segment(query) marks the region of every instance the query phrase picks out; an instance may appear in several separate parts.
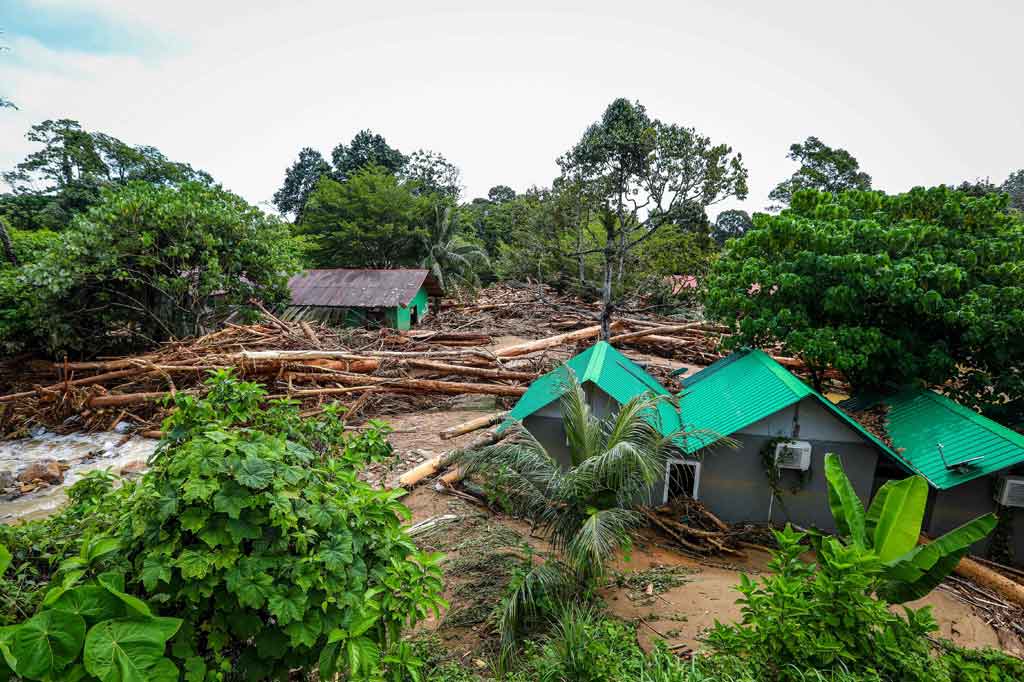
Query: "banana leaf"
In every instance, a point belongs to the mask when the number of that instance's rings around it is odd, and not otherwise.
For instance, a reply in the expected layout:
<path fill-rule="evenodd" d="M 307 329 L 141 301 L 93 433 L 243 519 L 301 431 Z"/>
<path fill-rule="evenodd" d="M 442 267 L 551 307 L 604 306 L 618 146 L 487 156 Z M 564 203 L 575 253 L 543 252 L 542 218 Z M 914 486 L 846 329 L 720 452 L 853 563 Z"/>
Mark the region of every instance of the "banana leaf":
<path fill-rule="evenodd" d="M 852 484 L 842 468 L 840 458 L 833 453 L 826 453 L 825 458 L 825 473 L 828 485 L 828 500 L 838 534 L 848 537 L 859 547 L 866 547 L 865 520 L 864 508 Z"/>
<path fill-rule="evenodd" d="M 884 572 L 885 582 L 878 592 L 878 596 L 889 603 L 902 603 L 923 597 L 936 587 L 943 579 L 951 573 L 957 564 L 967 553 L 973 544 L 985 538 L 996 526 L 998 520 L 995 514 L 989 513 L 959 527 L 928 544 L 917 546 L 909 552 L 888 563 Z"/>
<path fill-rule="evenodd" d="M 873 548 L 883 562 L 890 562 L 908 553 L 916 547 L 922 526 L 929 488 L 925 478 L 918 476 L 914 476 L 900 481 L 890 481 L 882 487 L 887 489 L 878 509 L 873 503 L 870 515 L 874 527 Z"/>

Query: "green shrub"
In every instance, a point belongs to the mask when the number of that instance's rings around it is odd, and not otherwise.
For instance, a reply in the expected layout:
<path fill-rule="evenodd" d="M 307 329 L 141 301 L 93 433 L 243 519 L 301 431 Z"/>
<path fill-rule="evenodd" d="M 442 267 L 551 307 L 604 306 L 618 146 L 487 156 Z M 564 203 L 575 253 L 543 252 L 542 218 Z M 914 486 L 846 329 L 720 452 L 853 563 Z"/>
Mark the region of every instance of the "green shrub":
<path fill-rule="evenodd" d="M 780 548 L 769 565 L 770 574 L 757 584 L 744 575 L 740 586 L 743 622 L 732 625 L 717 624 L 706 640 L 715 652 L 741 657 L 760 680 L 798 681 L 806 671 L 834 672 L 839 671 L 898 680 L 932 680 L 932 662 L 927 635 L 937 628 L 928 606 L 918 611 L 905 607 L 903 616 L 894 613 L 873 596 L 882 579 L 882 564 L 875 554 L 854 546 L 847 547 L 833 537 L 822 540 L 815 565 L 799 558 L 805 548 L 801 544 L 804 535 L 788 529 L 775 535 Z"/>
<path fill-rule="evenodd" d="M 409 513 L 398 502 L 399 492 L 374 490 L 356 479 L 358 466 L 381 453 L 376 435 L 364 433 L 355 443 L 378 444 L 366 454 L 343 437 L 343 424 L 333 415 L 316 423 L 302 422 L 294 405 L 278 402 L 261 411 L 265 395 L 261 387 L 221 374 L 209 380 L 210 394 L 202 400 L 183 395 L 165 426 L 170 438 L 153 457 L 150 470 L 136 488 L 125 515 L 123 547 L 133 568 L 132 581 L 165 610 L 185 619 L 173 651 L 193 669 L 206 665 L 254 680 L 285 675 L 288 669 L 308 668 L 319 662 L 322 678 L 330 678 L 338 668 L 355 676 L 376 674 L 384 665 L 416 667 L 398 638 L 403 627 L 412 625 L 443 604 L 438 555 L 420 554 L 399 524 Z"/>

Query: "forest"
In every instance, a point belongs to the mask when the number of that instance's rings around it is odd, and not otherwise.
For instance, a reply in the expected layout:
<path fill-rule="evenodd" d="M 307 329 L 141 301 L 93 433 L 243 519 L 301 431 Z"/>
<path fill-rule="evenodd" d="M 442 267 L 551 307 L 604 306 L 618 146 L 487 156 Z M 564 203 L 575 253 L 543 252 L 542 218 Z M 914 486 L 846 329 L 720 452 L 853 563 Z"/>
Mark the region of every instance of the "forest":
<path fill-rule="evenodd" d="M 1021 680 L 1024 664 L 1013 652 L 961 646 L 947 638 L 923 598 L 938 590 L 974 542 L 1013 534 L 990 513 L 920 546 L 929 488 L 921 474 L 887 482 L 864 505 L 838 456 L 829 453 L 820 472 L 836 534 L 791 526 L 735 531 L 701 511 L 665 518 L 634 502 L 664 474 L 680 432 L 658 431 L 649 418 L 671 399 L 645 394 L 602 417 L 570 371 L 559 403 L 572 462 L 566 469 L 524 428 L 453 449 L 443 465 L 468 482 L 433 501 L 427 521 L 409 511 L 434 491 L 383 486 L 397 455 L 391 441 L 402 410 L 378 401 L 382 419 L 356 417 L 370 402 L 349 395 L 395 379 L 357 376 L 356 363 L 435 372 L 395 389 L 399 401 L 460 371 L 517 398 L 563 356 L 533 356 L 531 365 L 505 362 L 520 353 L 458 347 L 486 323 L 553 324 L 571 307 L 580 351 L 594 339 L 624 344 L 651 331 L 720 340 L 719 354 L 765 348 L 818 394 L 870 395 L 905 386 L 927 387 L 1019 433 L 1024 413 L 1024 168 L 998 179 L 962 178 L 891 194 L 878 188 L 852 152 L 813 136 L 778 144 L 793 173 L 772 181 L 771 205 L 752 212 L 731 208 L 748 198 L 749 173 L 741 150 L 621 97 L 585 121 L 557 159 L 558 175 L 542 187 L 493 186 L 484 198 L 464 196 L 462 169 L 440 151 L 391 147 L 382 131 L 362 130 L 330 149 L 299 148 L 269 206 L 251 204 L 207 172 L 141 141 L 128 142 L 70 119 L 43 120 L 25 133 L 34 150 L 4 174 L 0 203 L 0 350 L 7 375 L 34 364 L 58 369 L 64 385 L 4 380 L 56 414 L 139 420 L 159 441 L 139 478 L 95 470 L 69 487 L 67 505 L 48 518 L 0 527 L 0 680 L 325 680 L 463 682 L 485 679 L 597 682 Z M 427 269 L 444 288 L 446 302 L 431 314 L 445 325 L 406 333 L 301 327 L 278 318 L 290 301 L 289 278 L 320 268 Z M 656 611 L 690 577 L 650 566 L 636 579 L 620 558 L 651 553 L 650 523 L 700 559 L 763 550 L 770 558 L 738 581 L 739 617 L 707 626 L 700 653 L 639 637 L 652 617 L 612 615 L 611 590 Z M 99 392 L 75 399 L 68 368 L 115 373 L 118 381 L 133 382 L 143 366 L 150 374 L 197 373 L 193 384 L 176 375 L 137 404 L 97 412 Z M 457 612 L 466 618 L 452 643 L 429 631 Z M 487 596 L 476 617 L 451 607 L 469 590 Z M 336 370 L 347 377 L 327 390 L 291 386 Z M 542 314 L 499 317 L 501 306 L 518 306 L 529 295 Z"/>

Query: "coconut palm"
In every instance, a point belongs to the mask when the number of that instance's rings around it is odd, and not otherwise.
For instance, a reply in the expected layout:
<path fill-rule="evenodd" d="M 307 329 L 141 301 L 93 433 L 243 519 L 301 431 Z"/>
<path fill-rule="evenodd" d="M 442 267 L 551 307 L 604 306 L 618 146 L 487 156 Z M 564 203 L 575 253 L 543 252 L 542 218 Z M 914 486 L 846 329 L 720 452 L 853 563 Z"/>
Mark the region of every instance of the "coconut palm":
<path fill-rule="evenodd" d="M 452 219 L 451 206 L 440 202 L 434 204 L 434 219 L 429 227 L 429 232 L 422 242 L 426 253 L 420 266 L 429 269 L 441 285 L 460 283 L 466 285 L 472 285 L 478 282 L 474 266 L 482 265 L 486 266 L 489 262 L 486 252 L 481 247 L 467 241 L 457 233 L 457 223 Z"/>
<path fill-rule="evenodd" d="M 570 457 L 565 468 L 522 425 L 515 425 L 511 434 L 493 446 L 457 453 L 452 459 L 468 475 L 483 474 L 500 489 L 510 510 L 532 522 L 535 531 L 548 538 L 557 556 L 514 577 L 509 596 L 498 609 L 497 620 L 506 652 L 523 624 L 536 615 L 539 603 L 556 603 L 589 594 L 605 571 L 606 564 L 617 552 L 630 548 L 632 531 L 642 524 L 642 515 L 633 508 L 647 499 L 650 487 L 664 474 L 666 463 L 681 432 L 662 434 L 658 419 L 660 403 L 672 397 L 647 395 L 633 398 L 607 419 L 598 418 L 590 409 L 584 390 L 570 369 L 565 369 L 561 411 Z"/>

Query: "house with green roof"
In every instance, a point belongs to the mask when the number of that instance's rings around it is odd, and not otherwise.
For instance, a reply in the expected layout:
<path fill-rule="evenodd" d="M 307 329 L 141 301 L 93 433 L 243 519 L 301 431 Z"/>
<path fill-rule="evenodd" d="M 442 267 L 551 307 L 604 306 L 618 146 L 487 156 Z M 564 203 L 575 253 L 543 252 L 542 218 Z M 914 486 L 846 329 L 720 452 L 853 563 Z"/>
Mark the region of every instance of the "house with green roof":
<path fill-rule="evenodd" d="M 914 474 L 925 476 L 933 490 L 924 529 L 936 536 L 994 508 L 1007 475 L 1019 472 L 1024 464 L 1024 437 L 934 392 L 916 388 L 888 396 L 846 402 L 843 410 L 758 349 L 736 352 L 683 380 L 677 409 L 666 400 L 653 422 L 666 434 L 686 426 L 677 441 L 678 455 L 668 463 L 664 477 L 650 489 L 650 504 L 662 504 L 678 494 L 695 497 L 726 522 L 789 523 L 829 531 L 834 530 L 824 474 L 824 454 L 837 453 L 859 497 L 866 503 L 885 481 Z M 602 341 L 566 362 L 580 380 L 596 415 L 610 415 L 620 405 L 640 394 L 670 395 L 669 391 L 638 365 Z M 512 409 L 508 423 L 519 420 L 560 462 L 570 461 L 559 406 L 565 369 L 561 368 L 537 379 Z M 884 404 L 885 434 L 874 434 L 850 415 Z M 1004 507 L 1016 516 L 1016 557 L 1024 559 L 1024 516 L 1020 507 Z M 1024 506 L 1024 482 L 1019 489 L 1017 504 Z"/>
<path fill-rule="evenodd" d="M 933 537 L 945 533 L 982 514 L 994 512 L 1007 519 L 1015 534 L 1009 538 L 1010 548 L 1017 562 L 1024 563 L 1024 436 L 934 391 L 912 386 L 885 395 L 862 395 L 840 403 L 845 410 L 857 411 L 879 407 L 884 414 L 886 430 L 899 459 L 909 468 L 927 479 L 932 489 L 924 523 L 925 532 Z M 980 542 L 976 550 L 984 551 L 991 539 Z"/>

